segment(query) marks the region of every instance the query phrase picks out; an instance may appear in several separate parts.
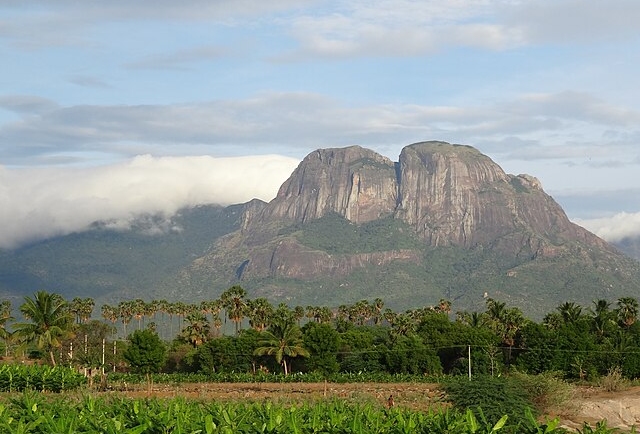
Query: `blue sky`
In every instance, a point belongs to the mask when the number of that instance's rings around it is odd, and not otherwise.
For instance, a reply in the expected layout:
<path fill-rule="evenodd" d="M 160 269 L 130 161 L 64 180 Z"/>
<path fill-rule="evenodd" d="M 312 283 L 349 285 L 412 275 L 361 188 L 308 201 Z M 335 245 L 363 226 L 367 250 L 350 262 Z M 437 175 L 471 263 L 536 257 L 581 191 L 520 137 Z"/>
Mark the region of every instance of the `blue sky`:
<path fill-rule="evenodd" d="M 24 241 L 82 229 L 97 218 L 108 218 L 123 226 L 139 212 L 162 212 L 169 215 L 185 204 L 243 202 L 254 197 L 269 200 L 300 160 L 314 149 L 358 144 L 395 160 L 405 145 L 424 140 L 440 140 L 471 145 L 490 156 L 509 173 L 526 173 L 539 177 L 546 191 L 559 201 L 572 219 L 610 240 L 640 234 L 640 99 L 637 76 L 640 68 L 640 6 L 638 0 L 440 0 L 436 1 L 384 0 L 321 1 L 301 0 L 69 1 L 0 0 L 0 161 L 0 247 L 10 247 Z"/>

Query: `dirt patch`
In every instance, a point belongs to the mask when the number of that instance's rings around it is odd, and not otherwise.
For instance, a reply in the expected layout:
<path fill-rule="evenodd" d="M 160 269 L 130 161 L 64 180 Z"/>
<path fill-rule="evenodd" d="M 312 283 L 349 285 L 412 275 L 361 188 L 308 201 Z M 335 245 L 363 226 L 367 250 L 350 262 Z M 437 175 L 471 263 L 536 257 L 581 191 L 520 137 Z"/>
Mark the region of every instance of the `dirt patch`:
<path fill-rule="evenodd" d="M 439 408 L 446 405 L 443 398 L 443 394 L 437 384 L 423 383 L 196 383 L 176 385 L 153 384 L 151 394 L 147 392 L 145 385 L 137 385 L 133 387 L 121 387 L 116 392 L 104 392 L 122 394 L 131 397 L 146 397 L 150 396 L 163 398 L 180 397 L 205 400 L 228 401 L 235 401 L 242 400 L 255 402 L 266 401 L 286 403 L 290 403 L 331 399 L 341 399 L 363 403 L 376 403 L 382 406 L 388 406 L 390 396 L 394 405 L 422 411 Z"/>
<path fill-rule="evenodd" d="M 592 388 L 580 388 L 574 406 L 572 413 L 562 417 L 562 422 L 564 426 L 571 428 L 581 427 L 585 421 L 592 425 L 603 420 L 607 420 L 607 426 L 618 428 L 622 430 L 629 430 L 634 426 L 640 426 L 640 387 L 631 387 L 620 391 L 610 392 L 604 391 L 603 389 L 590 387 Z"/>

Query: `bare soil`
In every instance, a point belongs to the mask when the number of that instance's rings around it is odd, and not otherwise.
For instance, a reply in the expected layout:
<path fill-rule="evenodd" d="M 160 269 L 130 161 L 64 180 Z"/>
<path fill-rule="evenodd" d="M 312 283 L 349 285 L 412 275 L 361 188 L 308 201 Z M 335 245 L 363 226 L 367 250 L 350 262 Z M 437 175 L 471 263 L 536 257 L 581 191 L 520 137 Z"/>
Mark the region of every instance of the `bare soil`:
<path fill-rule="evenodd" d="M 122 393 L 131 397 L 183 397 L 206 400 L 229 401 L 237 401 L 241 400 L 257 402 L 267 401 L 285 403 L 307 402 L 331 399 L 342 399 L 357 402 L 365 402 L 376 403 L 382 406 L 388 406 L 391 398 L 393 405 L 424 411 L 440 408 L 447 405 L 437 384 L 416 383 L 233 383 L 195 383 L 176 385 L 154 384 L 150 394 L 146 389 L 146 385 L 138 385 L 120 390 L 115 393 Z"/>
<path fill-rule="evenodd" d="M 624 430 L 629 430 L 632 426 L 640 427 L 640 386 L 626 388 L 620 391 L 608 392 L 600 388 L 587 387 L 578 389 L 575 401 L 569 414 L 561 416 L 563 425 L 572 428 L 581 427 L 584 422 L 594 425 L 597 421 L 606 420 L 609 427 L 614 427 Z"/>

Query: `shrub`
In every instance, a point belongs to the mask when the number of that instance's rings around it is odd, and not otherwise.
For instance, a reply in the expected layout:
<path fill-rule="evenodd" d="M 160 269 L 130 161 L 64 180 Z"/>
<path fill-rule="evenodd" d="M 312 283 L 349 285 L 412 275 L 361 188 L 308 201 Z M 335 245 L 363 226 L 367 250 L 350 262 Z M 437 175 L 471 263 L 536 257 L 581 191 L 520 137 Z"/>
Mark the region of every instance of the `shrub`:
<path fill-rule="evenodd" d="M 536 410 L 540 413 L 548 413 L 552 410 L 556 411 L 563 408 L 568 409 L 575 395 L 575 387 L 570 384 L 561 378 L 562 373 L 549 372 L 541 374 L 533 375 L 517 372 L 512 372 L 510 377 L 525 393 L 529 402 L 533 404 Z"/>
<path fill-rule="evenodd" d="M 526 393 L 517 382 L 506 377 L 477 376 L 470 379 L 462 376 L 458 377 L 451 377 L 443 382 L 444 389 L 454 408 L 460 411 L 472 410 L 476 416 L 490 425 L 496 424 L 504 415 L 508 415 L 510 425 L 523 418 L 527 411 L 533 407 L 529 401 Z"/>
<path fill-rule="evenodd" d="M 627 380 L 623 377 L 621 368 L 615 367 L 608 371 L 607 375 L 603 376 L 600 381 L 600 385 L 608 392 L 616 392 L 622 390 L 627 387 Z"/>

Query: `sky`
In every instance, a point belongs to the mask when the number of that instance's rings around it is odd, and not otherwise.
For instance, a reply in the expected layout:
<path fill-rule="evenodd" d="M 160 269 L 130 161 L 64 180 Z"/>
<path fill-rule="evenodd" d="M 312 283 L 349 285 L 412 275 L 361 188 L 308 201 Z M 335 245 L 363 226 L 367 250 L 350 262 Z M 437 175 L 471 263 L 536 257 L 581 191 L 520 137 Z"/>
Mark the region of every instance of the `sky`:
<path fill-rule="evenodd" d="M 185 205 L 242 203 L 254 198 L 269 201 L 303 158 L 315 149 L 361 145 L 396 161 L 403 146 L 431 139 L 472 146 L 489 156 L 508 173 L 534 175 L 565 210 L 570 219 L 610 241 L 640 235 L 640 2 L 636 0 L 296 0 L 70 1 L 0 0 L 0 243 L 0 248 L 12 248 L 27 242 L 86 229 L 95 220 L 108 220 L 124 225 L 145 212 L 170 216 Z"/>

